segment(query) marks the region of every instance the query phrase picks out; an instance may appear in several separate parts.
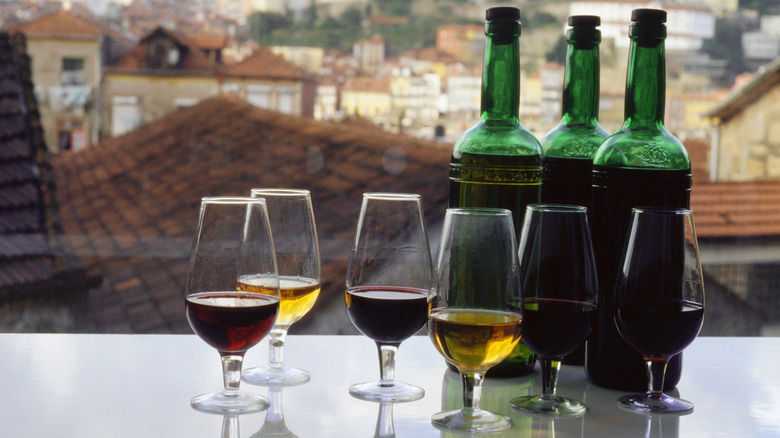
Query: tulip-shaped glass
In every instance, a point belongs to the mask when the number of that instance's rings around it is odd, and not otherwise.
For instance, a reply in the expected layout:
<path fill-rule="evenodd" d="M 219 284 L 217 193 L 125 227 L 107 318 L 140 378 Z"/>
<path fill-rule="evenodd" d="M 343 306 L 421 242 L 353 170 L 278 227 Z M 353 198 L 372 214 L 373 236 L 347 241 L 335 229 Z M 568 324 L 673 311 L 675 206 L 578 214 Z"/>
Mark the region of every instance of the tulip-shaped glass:
<path fill-rule="evenodd" d="M 587 218 L 587 209 L 581 206 L 544 204 L 527 205 L 519 246 L 520 269 L 522 285 L 523 341 L 540 359 L 542 375 L 542 394 L 518 397 L 510 401 L 513 407 L 524 413 L 562 417 L 583 415 L 586 411 L 585 405 L 578 401 L 556 395 L 557 377 L 563 357 L 574 351 L 585 341 L 595 323 L 598 294 L 594 256 Z"/>
<path fill-rule="evenodd" d="M 374 341 L 377 345 L 380 364 L 380 380 L 352 385 L 349 390 L 353 396 L 366 400 L 399 402 L 416 400 L 424 396 L 423 388 L 394 380 L 396 354 L 401 342 L 420 331 L 427 321 L 433 276 L 431 256 L 420 196 L 415 194 L 367 193 L 363 196 L 361 211 L 348 263 L 345 296 L 347 312 L 353 324 L 360 332 Z"/>
<path fill-rule="evenodd" d="M 692 211 L 685 209 L 649 208 L 633 208 L 632 221 L 626 245 L 623 251 L 615 294 L 614 319 L 621 337 L 645 359 L 648 376 L 648 389 L 646 393 L 623 396 L 618 400 L 619 407 L 642 413 L 690 413 L 693 409 L 693 403 L 666 395 L 662 391 L 666 366 L 670 358 L 683 350 L 696 338 L 703 324 L 704 312 L 704 293 L 702 272 Z"/>
<path fill-rule="evenodd" d="M 310 372 L 285 365 L 283 358 L 283 349 L 288 331 L 291 325 L 300 319 L 312 309 L 320 293 L 320 262 L 318 240 L 309 190 L 287 189 L 252 189 L 251 193 L 252 197 L 265 199 L 267 206 L 275 250 L 278 269 L 281 301 L 279 314 L 270 333 L 269 363 L 260 367 L 247 369 L 243 374 L 244 380 L 253 384 L 269 386 L 284 386 L 301 384 L 310 380 Z M 241 289 L 248 292 L 265 292 L 263 278 L 248 276 L 241 279 Z"/>
<path fill-rule="evenodd" d="M 272 328 L 279 310 L 279 289 L 277 268 L 265 201 L 259 198 L 243 197 L 210 197 L 202 199 L 196 239 L 190 258 L 186 294 L 186 314 L 191 327 L 198 336 L 218 351 L 222 360 L 224 389 L 193 398 L 190 403 L 195 409 L 207 412 L 230 413 L 236 414 L 261 411 L 269 406 L 267 398 L 240 390 L 242 361 L 246 351 L 264 338 Z M 263 277 L 266 290 L 264 294 L 245 293 L 238 289 L 239 278 L 248 274 Z"/>
<path fill-rule="evenodd" d="M 511 418 L 480 409 L 479 405 L 483 378 L 486 371 L 506 358 L 520 341 L 522 307 L 517 305 L 521 300 L 517 246 L 512 217 L 510 210 L 470 208 L 458 209 L 450 208 L 446 212 L 435 271 L 434 292 L 428 324 L 428 333 L 435 347 L 444 358 L 460 372 L 463 386 L 463 407 L 458 410 L 437 413 L 432 418 L 433 425 L 441 429 L 481 432 L 494 432 L 511 428 Z"/>

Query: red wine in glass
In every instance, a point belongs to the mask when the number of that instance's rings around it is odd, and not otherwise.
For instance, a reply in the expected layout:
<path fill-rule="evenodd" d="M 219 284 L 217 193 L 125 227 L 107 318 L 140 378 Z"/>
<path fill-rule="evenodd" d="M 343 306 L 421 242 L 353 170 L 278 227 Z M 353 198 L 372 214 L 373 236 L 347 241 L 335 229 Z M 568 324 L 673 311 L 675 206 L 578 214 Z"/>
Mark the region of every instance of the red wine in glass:
<path fill-rule="evenodd" d="M 656 358 L 668 358 L 681 352 L 696 338 L 700 330 L 704 316 L 704 309 L 701 303 L 679 300 L 667 300 L 645 305 L 641 305 L 635 302 L 627 301 L 622 302 L 617 306 L 615 319 L 619 330 L 626 342 L 644 356 Z"/>
<path fill-rule="evenodd" d="M 541 357 L 560 359 L 576 349 L 586 339 L 592 328 L 596 317 L 596 303 L 562 299 L 536 298 L 537 299 L 525 299 L 523 311 L 523 339 L 528 347 Z"/>
<path fill-rule="evenodd" d="M 403 287 L 354 287 L 346 291 L 347 312 L 354 326 L 363 334 L 376 342 L 393 343 L 399 343 L 417 333 L 426 323 L 429 311 L 428 290 Z"/>
<path fill-rule="evenodd" d="M 241 293 L 240 292 L 205 292 L 188 295 L 186 301 L 186 314 L 191 327 L 198 336 L 221 353 L 243 353 L 263 339 L 271 329 L 278 313 L 279 299 L 271 296 L 249 293 Z"/>

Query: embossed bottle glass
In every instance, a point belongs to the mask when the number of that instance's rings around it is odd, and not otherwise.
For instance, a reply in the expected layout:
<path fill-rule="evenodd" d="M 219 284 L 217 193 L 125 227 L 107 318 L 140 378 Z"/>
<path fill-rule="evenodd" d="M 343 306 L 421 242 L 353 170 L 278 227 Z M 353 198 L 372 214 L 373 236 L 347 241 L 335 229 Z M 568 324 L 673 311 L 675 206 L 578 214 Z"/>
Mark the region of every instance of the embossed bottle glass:
<path fill-rule="evenodd" d="M 540 201 L 542 170 L 542 156 L 539 141 L 519 122 L 520 71 L 519 38 L 521 31 L 518 9 L 513 7 L 497 7 L 486 10 L 486 45 L 482 81 L 480 121 L 463 133 L 454 145 L 450 166 L 450 207 L 484 207 L 509 209 L 513 215 L 515 234 L 519 234 L 526 206 Z M 526 374 L 533 369 L 535 358 L 532 352 L 521 342 L 507 359 L 490 370 L 490 375 L 515 376 Z"/>

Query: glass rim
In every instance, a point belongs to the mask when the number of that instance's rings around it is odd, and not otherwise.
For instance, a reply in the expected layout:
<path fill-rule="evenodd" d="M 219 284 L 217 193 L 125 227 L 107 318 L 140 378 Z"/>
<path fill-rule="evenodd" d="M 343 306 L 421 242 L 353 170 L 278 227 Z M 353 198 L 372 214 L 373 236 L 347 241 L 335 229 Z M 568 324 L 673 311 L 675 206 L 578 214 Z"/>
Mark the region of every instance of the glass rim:
<path fill-rule="evenodd" d="M 446 212 L 447 214 L 468 215 L 493 216 L 511 216 L 512 212 L 507 209 L 498 208 L 478 207 L 456 207 L 454 208 L 447 208 Z"/>
<path fill-rule="evenodd" d="M 422 195 L 410 193 L 402 193 L 380 192 L 368 192 L 363 194 L 363 199 L 370 199 L 393 200 L 420 200 Z"/>
<path fill-rule="evenodd" d="M 688 215 L 693 213 L 690 208 L 661 207 L 653 206 L 640 206 L 632 208 L 632 214 L 641 213 L 661 214 L 678 215 Z"/>
<path fill-rule="evenodd" d="M 310 196 L 310 191 L 306 189 L 279 188 L 278 188 L 253 188 L 249 191 L 254 198 L 254 194 L 263 195 L 269 194 L 275 196 Z"/>
<path fill-rule="evenodd" d="M 528 204 L 526 209 L 530 211 L 550 212 L 571 213 L 587 213 L 587 207 L 580 205 L 569 204 L 543 203 L 538 204 Z"/>
<path fill-rule="evenodd" d="M 264 204 L 266 203 L 265 199 L 256 197 L 244 196 L 207 196 L 201 198 L 201 203 L 206 204 Z"/>

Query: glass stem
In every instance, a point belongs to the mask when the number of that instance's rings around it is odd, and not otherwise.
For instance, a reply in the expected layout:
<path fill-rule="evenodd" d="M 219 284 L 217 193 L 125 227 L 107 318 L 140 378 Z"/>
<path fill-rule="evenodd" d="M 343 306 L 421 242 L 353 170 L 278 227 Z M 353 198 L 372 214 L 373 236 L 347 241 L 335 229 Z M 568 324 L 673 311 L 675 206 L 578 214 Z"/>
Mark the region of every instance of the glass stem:
<path fill-rule="evenodd" d="M 663 391 L 665 373 L 668 361 L 668 359 L 664 359 L 662 360 L 646 360 L 647 373 L 648 377 L 648 397 L 656 399 L 660 399 Z"/>
<path fill-rule="evenodd" d="M 380 363 L 380 383 L 382 387 L 391 386 L 394 384 L 394 373 L 397 353 L 399 344 L 389 344 L 377 343 Z"/>
<path fill-rule="evenodd" d="M 238 415 L 225 415 L 223 419 L 223 423 L 222 427 L 221 438 L 240 438 L 240 434 L 239 425 Z"/>
<path fill-rule="evenodd" d="M 270 332 L 269 341 L 270 346 L 269 351 L 269 362 L 272 367 L 278 368 L 282 366 L 284 362 L 283 355 L 283 348 L 287 333 L 287 329 L 279 329 L 275 328 Z"/>
<path fill-rule="evenodd" d="M 266 422 L 279 424 L 284 423 L 284 419 L 282 399 L 282 388 L 271 386 L 269 390 L 270 407 L 266 415 Z"/>
<path fill-rule="evenodd" d="M 242 368 L 243 354 L 221 354 L 221 358 L 223 370 L 223 382 L 225 390 L 232 391 L 237 391 L 241 380 L 241 372 Z"/>
<path fill-rule="evenodd" d="M 471 412 L 479 410 L 482 388 L 482 383 L 484 379 L 484 375 L 480 373 L 461 373 L 463 389 L 463 410 L 466 412 Z"/>
<path fill-rule="evenodd" d="M 540 358 L 541 369 L 542 373 L 542 393 L 541 397 L 546 407 L 552 409 L 552 399 L 556 394 L 557 380 L 560 369 L 561 363 L 559 360 Z"/>
<path fill-rule="evenodd" d="M 378 418 L 374 438 L 387 437 L 395 437 L 393 415 L 393 402 L 381 402 L 380 404 Z"/>

